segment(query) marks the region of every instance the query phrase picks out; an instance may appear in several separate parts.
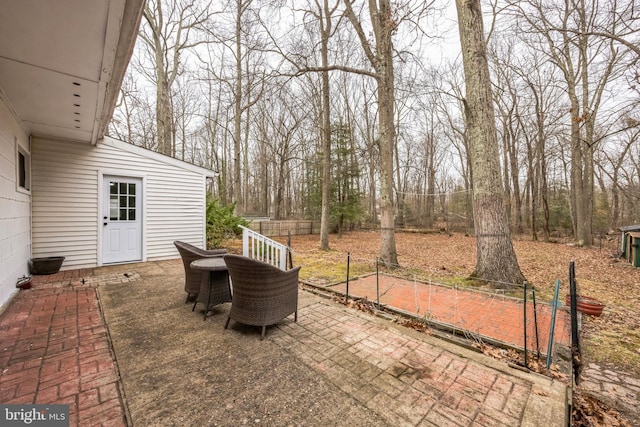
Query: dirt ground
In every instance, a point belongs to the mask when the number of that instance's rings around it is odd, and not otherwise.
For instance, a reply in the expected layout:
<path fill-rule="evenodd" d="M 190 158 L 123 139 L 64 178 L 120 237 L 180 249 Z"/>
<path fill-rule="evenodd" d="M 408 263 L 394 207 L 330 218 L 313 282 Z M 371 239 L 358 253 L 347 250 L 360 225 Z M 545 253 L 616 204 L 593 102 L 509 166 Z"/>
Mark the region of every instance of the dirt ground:
<path fill-rule="evenodd" d="M 530 285 L 534 285 L 539 299 L 546 301 L 551 301 L 556 279 L 561 281 L 559 299 L 564 302 L 564 297 L 569 291 L 569 265 L 572 260 L 575 264 L 578 294 L 598 299 L 606 305 L 601 317 L 583 316 L 581 337 L 582 360 L 584 365 L 594 361 L 607 369 L 632 373 L 636 378 L 640 377 L 640 271 L 618 257 L 619 238 L 615 236 L 609 240 L 604 240 L 589 248 L 578 247 L 568 242 L 536 242 L 526 238 L 513 240 L 520 267 Z M 319 251 L 319 235 L 292 236 L 293 265 L 302 265 L 301 278 L 316 283 L 330 283 L 346 280 L 347 255 L 349 257 L 350 277 L 373 272 L 380 247 L 380 232 L 366 231 L 357 231 L 344 234 L 340 239 L 335 235 L 330 236 L 330 251 Z M 446 234 L 396 233 L 396 246 L 401 270 L 428 279 L 445 283 L 461 283 L 474 270 L 476 259 L 476 242 L 474 238 L 463 234 Z M 583 425 L 603 425 L 599 424 L 578 424 Z"/>

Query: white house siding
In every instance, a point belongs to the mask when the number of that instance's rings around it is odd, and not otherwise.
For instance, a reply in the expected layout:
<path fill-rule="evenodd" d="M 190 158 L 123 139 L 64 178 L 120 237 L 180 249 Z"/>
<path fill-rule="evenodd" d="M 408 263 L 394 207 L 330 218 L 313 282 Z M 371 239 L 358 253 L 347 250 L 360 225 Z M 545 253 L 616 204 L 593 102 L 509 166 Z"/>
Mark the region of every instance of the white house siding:
<path fill-rule="evenodd" d="M 31 233 L 30 214 L 31 198 L 28 192 L 17 190 L 16 153 L 16 142 L 28 153 L 29 145 L 28 137 L 10 111 L 4 100 L 0 90 L 0 312 L 2 312 L 17 290 L 15 286 L 18 278 L 28 274 L 28 262 L 31 251 Z"/>
<path fill-rule="evenodd" d="M 99 187 L 102 183 L 99 174 L 143 177 L 143 260 L 171 259 L 179 256 L 172 241 L 183 240 L 202 247 L 205 243 L 205 177 L 210 171 L 119 141 L 107 138 L 95 146 L 40 139 L 34 139 L 32 151 L 33 173 L 33 257 L 66 256 L 62 269 L 99 266 L 99 244 L 102 225 L 99 213 Z"/>

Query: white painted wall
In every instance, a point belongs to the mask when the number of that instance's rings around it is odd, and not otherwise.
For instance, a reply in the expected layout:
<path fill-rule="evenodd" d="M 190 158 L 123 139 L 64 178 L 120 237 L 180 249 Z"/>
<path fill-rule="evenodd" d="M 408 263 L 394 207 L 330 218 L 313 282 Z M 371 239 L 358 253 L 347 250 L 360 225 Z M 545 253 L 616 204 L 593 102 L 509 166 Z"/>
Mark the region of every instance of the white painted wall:
<path fill-rule="evenodd" d="M 6 103 L 0 89 L 0 313 L 5 308 L 17 291 L 16 286 L 17 279 L 28 274 L 28 261 L 31 255 L 31 197 L 29 193 L 18 189 L 17 180 L 17 151 L 16 144 L 19 144 L 28 154 L 29 148 L 29 142 L 28 137 Z"/>
<path fill-rule="evenodd" d="M 173 240 L 182 240 L 201 247 L 205 247 L 205 177 L 213 172 L 107 137 L 96 146 L 34 138 L 32 150 L 33 257 L 66 256 L 62 270 L 100 265 L 102 219 L 100 213 L 99 187 L 102 175 L 134 176 L 143 178 L 143 260 L 171 259 L 179 256 L 173 244 Z"/>

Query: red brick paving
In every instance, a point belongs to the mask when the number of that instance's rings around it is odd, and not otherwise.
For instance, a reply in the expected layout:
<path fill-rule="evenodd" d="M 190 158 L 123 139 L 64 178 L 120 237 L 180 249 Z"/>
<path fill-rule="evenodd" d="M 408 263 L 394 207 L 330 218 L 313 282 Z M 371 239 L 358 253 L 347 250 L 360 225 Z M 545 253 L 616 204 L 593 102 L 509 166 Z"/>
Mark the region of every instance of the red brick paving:
<path fill-rule="evenodd" d="M 287 348 L 336 384 L 341 389 L 379 415 L 391 425 L 442 426 L 471 426 L 564 425 L 562 392 L 558 401 L 535 404 L 536 399 L 551 396 L 553 380 L 544 380 L 547 386 L 535 382 L 545 377 L 539 376 L 521 376 L 485 363 L 486 359 L 472 357 L 473 352 L 450 351 L 427 340 L 421 340 L 392 328 L 376 327 L 374 317 L 347 311 L 335 305 L 321 303 L 303 307 L 297 322 L 279 324 L 280 335 L 271 335 L 271 340 Z M 353 366 L 376 366 L 360 373 Z M 543 420 L 545 411 L 550 417 Z M 530 412 L 535 406 L 537 413 Z"/>
<path fill-rule="evenodd" d="M 375 319 L 336 306 L 318 303 L 304 308 L 298 323 L 285 323 L 279 327 L 283 334 L 271 336 L 271 341 L 283 344 L 329 378 L 339 378 L 338 387 L 372 410 L 383 413 L 386 419 L 398 421 L 397 413 L 411 425 L 454 426 L 477 424 L 486 425 L 516 425 L 523 419 L 527 402 L 538 397 L 531 382 L 480 364 L 469 358 L 387 328 L 381 328 Z M 70 426 L 127 426 L 126 414 L 121 400 L 119 379 L 93 283 L 81 284 L 80 279 L 92 274 L 88 271 L 83 274 L 72 272 L 37 279 L 33 290 L 21 290 L 0 318 L 0 403 L 35 403 L 68 404 L 70 409 Z M 390 288 L 386 295 L 395 295 Z"/>
<path fill-rule="evenodd" d="M 125 412 L 120 397 L 117 373 L 94 286 L 81 283 L 81 278 L 92 276 L 92 269 L 62 272 L 49 276 L 35 276 L 33 289 L 21 290 L 0 318 L 0 403 L 27 404 L 69 404 L 70 426 L 127 426 Z"/>
<path fill-rule="evenodd" d="M 378 279 L 381 304 L 449 325 L 482 337 L 488 338 L 520 348 L 524 348 L 524 323 L 523 302 L 517 299 L 483 292 L 458 289 L 451 287 L 434 284 L 427 284 L 381 274 Z M 546 354 L 552 315 L 551 307 L 547 304 L 537 303 L 537 317 L 539 350 Z M 349 296 L 366 297 L 374 303 L 377 299 L 375 274 L 349 281 Z M 570 316 L 564 309 L 558 309 L 556 315 L 554 342 L 566 346 L 570 345 Z M 536 348 L 535 339 L 535 328 L 532 303 L 527 303 L 527 348 L 531 350 Z M 346 284 L 342 283 L 331 288 L 343 293 L 346 291 Z"/>

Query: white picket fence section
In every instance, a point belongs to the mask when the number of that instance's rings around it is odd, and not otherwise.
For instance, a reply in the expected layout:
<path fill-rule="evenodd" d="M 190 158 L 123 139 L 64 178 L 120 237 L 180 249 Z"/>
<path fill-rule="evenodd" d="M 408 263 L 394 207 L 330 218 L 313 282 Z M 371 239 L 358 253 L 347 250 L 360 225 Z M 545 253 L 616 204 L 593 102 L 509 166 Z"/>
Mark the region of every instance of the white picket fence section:
<path fill-rule="evenodd" d="M 287 270 L 287 258 L 289 247 L 260 234 L 246 227 L 240 226 L 243 232 L 243 256 L 262 261 L 275 266 L 285 271 Z"/>

